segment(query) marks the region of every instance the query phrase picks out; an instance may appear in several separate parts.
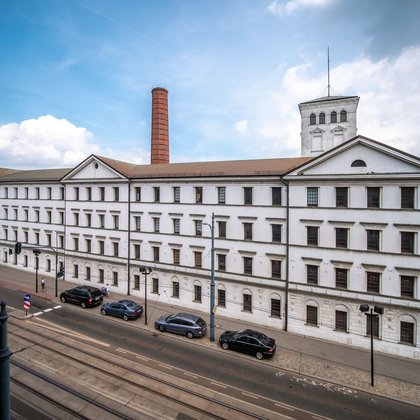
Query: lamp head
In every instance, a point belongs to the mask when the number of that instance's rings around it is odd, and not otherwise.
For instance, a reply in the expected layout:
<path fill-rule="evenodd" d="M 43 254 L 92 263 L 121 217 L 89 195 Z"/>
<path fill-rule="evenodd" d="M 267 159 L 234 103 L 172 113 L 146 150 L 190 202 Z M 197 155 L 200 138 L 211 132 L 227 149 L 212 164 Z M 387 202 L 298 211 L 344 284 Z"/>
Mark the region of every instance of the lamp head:
<path fill-rule="evenodd" d="M 361 306 L 360 304 L 359 310 L 362 312 L 368 312 L 369 310 L 369 305 L 367 304 L 362 304 Z"/>

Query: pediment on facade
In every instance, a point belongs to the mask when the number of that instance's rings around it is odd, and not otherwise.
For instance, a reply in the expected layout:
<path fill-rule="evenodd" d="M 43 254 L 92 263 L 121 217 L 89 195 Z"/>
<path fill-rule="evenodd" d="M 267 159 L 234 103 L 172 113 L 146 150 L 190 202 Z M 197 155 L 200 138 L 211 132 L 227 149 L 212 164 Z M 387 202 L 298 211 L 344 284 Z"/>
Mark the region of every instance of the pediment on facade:
<path fill-rule="evenodd" d="M 336 126 L 333 130 L 330 130 L 334 133 L 343 133 L 347 130 L 346 128 L 339 125 L 340 126 Z"/>
<path fill-rule="evenodd" d="M 113 180 L 126 179 L 124 175 L 122 174 L 98 157 L 94 155 L 92 155 L 77 166 L 62 179 L 62 182 L 71 181 L 81 181 L 104 180 Z"/>
<path fill-rule="evenodd" d="M 312 135 L 321 135 L 326 131 L 324 130 L 323 130 L 318 127 L 313 130 L 309 132 Z"/>
<path fill-rule="evenodd" d="M 385 175 L 404 176 L 411 174 L 416 177 L 420 177 L 420 158 L 406 153 L 374 140 L 362 136 L 358 136 L 320 155 L 306 164 L 288 174 L 286 178 L 294 176 L 317 176 L 332 177 L 342 175 L 352 176 L 363 175 L 368 175 L 372 176 Z"/>

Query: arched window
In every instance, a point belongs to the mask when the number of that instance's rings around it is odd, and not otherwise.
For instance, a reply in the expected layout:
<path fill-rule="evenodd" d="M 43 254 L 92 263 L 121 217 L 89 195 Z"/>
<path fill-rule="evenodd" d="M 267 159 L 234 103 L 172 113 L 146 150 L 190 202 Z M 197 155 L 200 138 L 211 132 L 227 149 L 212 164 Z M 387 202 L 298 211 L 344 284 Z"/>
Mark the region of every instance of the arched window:
<path fill-rule="evenodd" d="M 331 111 L 331 115 L 330 117 L 331 123 L 337 123 L 337 114 L 334 110 L 332 113 Z"/>
<path fill-rule="evenodd" d="M 310 125 L 316 125 L 316 116 L 313 112 L 310 116 Z"/>
<path fill-rule="evenodd" d="M 325 113 L 320 113 L 319 118 L 319 124 L 325 124 Z"/>
<path fill-rule="evenodd" d="M 340 122 L 346 122 L 347 120 L 347 112 L 344 110 L 343 109 L 340 113 Z"/>
<path fill-rule="evenodd" d="M 354 160 L 351 165 L 351 167 L 364 167 L 368 166 L 366 164 L 363 160 L 357 159 L 359 160 Z"/>

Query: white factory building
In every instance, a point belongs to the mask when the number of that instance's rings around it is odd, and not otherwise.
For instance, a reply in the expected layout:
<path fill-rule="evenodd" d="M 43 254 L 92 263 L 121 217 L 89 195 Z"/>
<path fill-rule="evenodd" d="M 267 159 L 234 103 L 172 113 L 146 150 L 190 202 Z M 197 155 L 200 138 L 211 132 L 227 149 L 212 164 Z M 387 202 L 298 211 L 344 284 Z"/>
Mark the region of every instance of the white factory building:
<path fill-rule="evenodd" d="M 362 303 L 383 308 L 383 313 L 372 319 L 376 351 L 420 359 L 420 303 L 419 299 L 420 251 L 420 158 L 357 134 L 357 96 L 328 96 L 300 104 L 302 148 L 302 157 L 216 162 L 169 163 L 167 90 L 155 87 L 152 92 L 152 122 L 151 165 L 135 165 L 95 155 L 90 156 L 74 168 L 38 170 L 0 169 L 0 264 L 34 272 L 36 263 L 33 248 L 40 249 L 38 274 L 53 277 L 63 268 L 65 280 L 80 284 L 110 283 L 113 289 L 141 300 L 145 297 L 145 275 L 139 270 L 142 265 L 152 269 L 147 278 L 147 298 L 207 313 L 210 309 L 211 256 L 214 255 L 216 315 L 235 318 L 300 334 L 366 348 L 370 346 L 370 314 L 359 311 Z M 22 252 L 16 256 L 14 249 L 16 241 L 22 243 Z M 214 248 L 212 253 L 212 230 L 214 237 Z"/>

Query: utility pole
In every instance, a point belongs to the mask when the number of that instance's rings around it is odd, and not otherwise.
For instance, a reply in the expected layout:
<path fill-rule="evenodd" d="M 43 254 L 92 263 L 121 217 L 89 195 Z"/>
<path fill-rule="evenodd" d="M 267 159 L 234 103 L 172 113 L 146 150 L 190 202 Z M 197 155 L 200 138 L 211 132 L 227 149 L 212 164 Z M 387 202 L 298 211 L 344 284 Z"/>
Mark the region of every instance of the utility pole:
<path fill-rule="evenodd" d="M 214 244 L 214 213 L 212 213 L 212 219 L 211 224 L 202 223 L 210 227 L 211 233 L 211 272 L 210 295 L 210 341 L 213 342 L 215 341 L 215 286 L 215 282 L 214 251 L 215 253 Z"/>
<path fill-rule="evenodd" d="M 0 318 L 0 402 L 0 420 L 10 420 L 10 357 L 11 354 L 7 342 L 7 323 L 8 315 L 6 309 L 6 304 L 3 300 L 1 303 Z"/>

